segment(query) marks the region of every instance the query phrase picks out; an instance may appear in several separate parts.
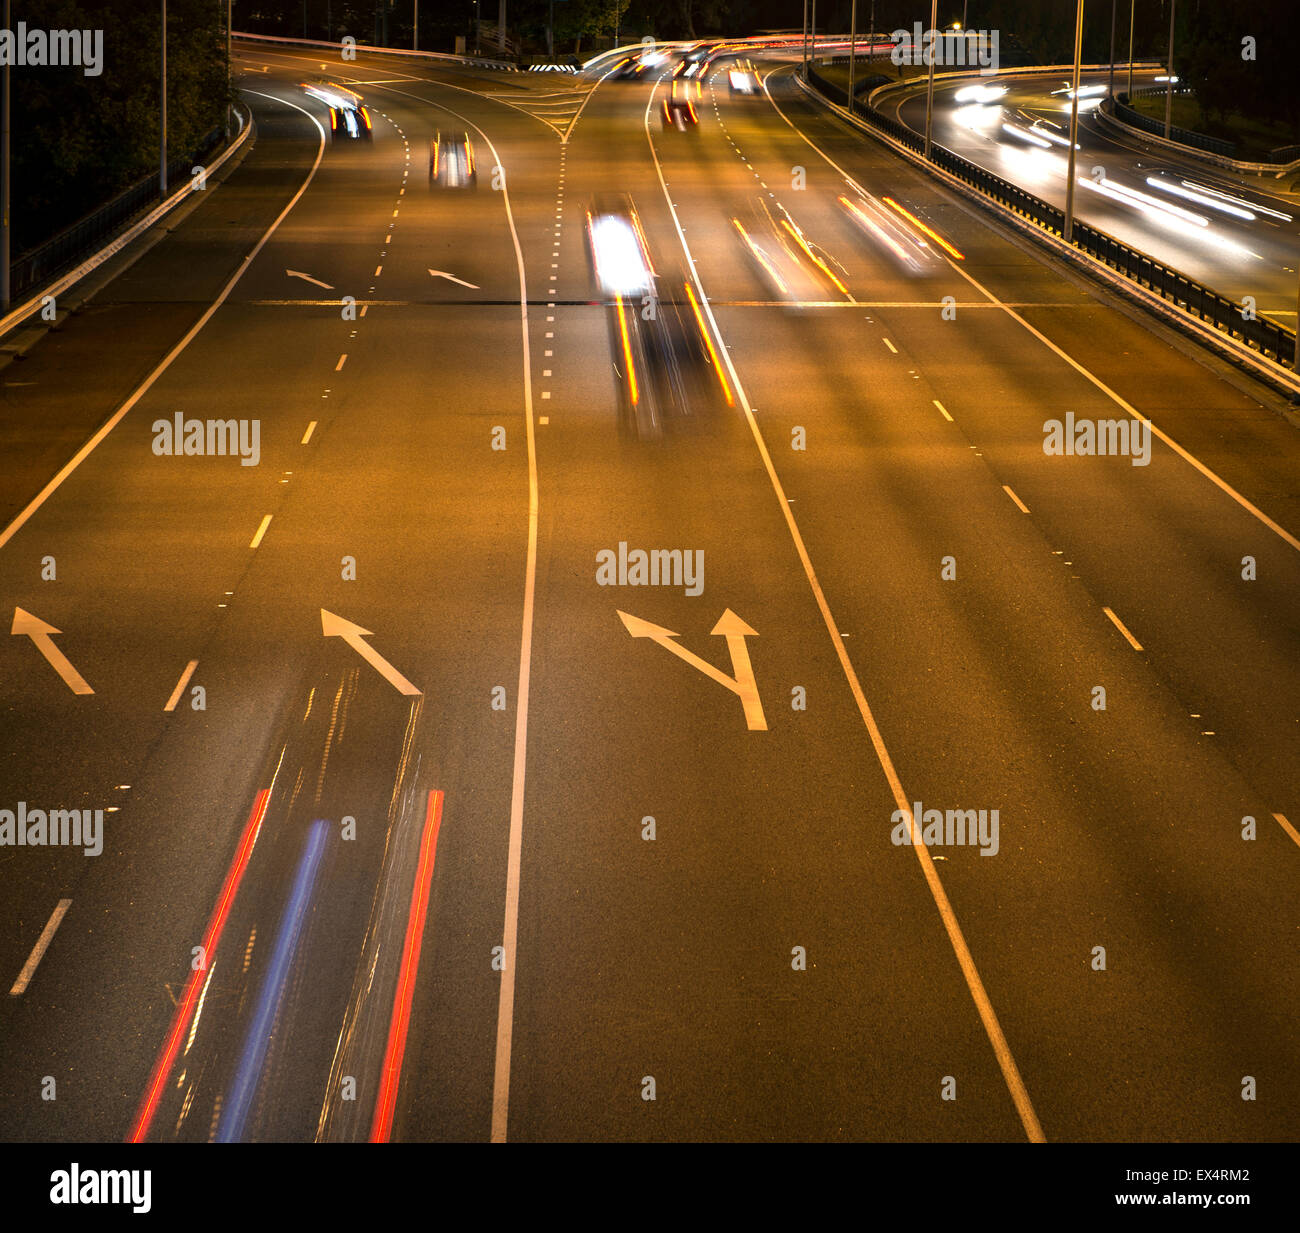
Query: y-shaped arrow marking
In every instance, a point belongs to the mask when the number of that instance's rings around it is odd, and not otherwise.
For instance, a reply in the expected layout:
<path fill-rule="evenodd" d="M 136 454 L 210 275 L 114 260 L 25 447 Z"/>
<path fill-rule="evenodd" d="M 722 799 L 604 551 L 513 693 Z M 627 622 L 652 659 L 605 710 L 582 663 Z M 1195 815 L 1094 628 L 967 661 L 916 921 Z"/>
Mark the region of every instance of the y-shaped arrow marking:
<path fill-rule="evenodd" d="M 339 636 L 401 693 L 405 695 L 420 695 L 421 691 L 412 684 L 392 665 L 363 639 L 373 633 L 322 608 L 321 615 L 323 636 Z"/>
<path fill-rule="evenodd" d="M 712 680 L 738 695 L 742 701 L 748 730 L 768 730 L 745 639 L 758 634 L 728 608 L 710 633 L 725 636 L 735 676 L 731 677 L 674 641 L 679 635 L 669 630 L 621 611 L 617 613 L 633 638 L 650 638 Z"/>
<path fill-rule="evenodd" d="M 36 647 L 74 693 L 78 695 L 89 695 L 95 692 L 52 641 L 51 635 L 61 633 L 58 629 L 16 606 L 11 631 L 12 635 L 28 635 Z"/>

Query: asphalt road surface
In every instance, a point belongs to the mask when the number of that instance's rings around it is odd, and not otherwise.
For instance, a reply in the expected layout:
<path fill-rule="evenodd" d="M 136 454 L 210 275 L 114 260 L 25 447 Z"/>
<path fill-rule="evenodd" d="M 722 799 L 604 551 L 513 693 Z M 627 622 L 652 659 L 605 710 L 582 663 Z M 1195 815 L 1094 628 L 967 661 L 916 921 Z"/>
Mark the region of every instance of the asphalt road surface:
<path fill-rule="evenodd" d="M 1297 429 L 1275 395 L 1061 269 L 805 98 L 779 66 L 757 96 L 732 96 L 720 71 L 691 95 L 699 125 L 665 129 L 658 110 L 668 84 L 336 63 L 244 46 L 237 78 L 258 125 L 252 150 L 171 231 L 3 376 L 0 597 L 32 617 L 0 644 L 0 809 L 105 809 L 101 847 L 2 847 L 0 1131 L 7 1140 L 489 1140 L 1294 1140 L 1300 1132 L 1300 1064 L 1296 1061 L 1300 530 Z M 652 295 L 614 302 L 595 285 L 586 216 L 613 192 L 632 203 L 656 274 Z M 246 421 L 245 457 L 160 452 L 174 418 Z M 327 109 L 299 83 L 325 78 L 360 91 L 373 114 L 373 140 L 329 139 Z M 1123 422 L 1129 455 L 1049 455 L 1050 420 Z M 429 141 L 440 131 L 469 135 L 478 187 L 457 192 L 429 182 Z M 658 553 L 658 585 L 638 585 L 637 550 Z"/>

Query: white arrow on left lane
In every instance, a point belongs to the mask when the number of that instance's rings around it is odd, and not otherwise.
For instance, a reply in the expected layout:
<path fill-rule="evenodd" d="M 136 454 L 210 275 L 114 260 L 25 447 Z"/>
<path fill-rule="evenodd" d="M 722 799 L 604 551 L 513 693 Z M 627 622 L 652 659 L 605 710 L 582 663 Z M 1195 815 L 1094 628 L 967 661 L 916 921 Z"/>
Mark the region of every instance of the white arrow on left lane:
<path fill-rule="evenodd" d="M 36 647 L 74 693 L 78 695 L 89 695 L 95 692 L 54 644 L 51 636 L 61 631 L 24 610 L 16 606 L 11 631 L 11 635 L 28 635 Z"/>
<path fill-rule="evenodd" d="M 286 276 L 298 278 L 325 289 L 334 289 L 332 285 L 312 277 L 302 272 L 286 269 Z"/>
<path fill-rule="evenodd" d="M 339 636 L 402 694 L 410 696 L 420 695 L 422 691 L 417 688 L 363 639 L 373 633 L 322 608 L 321 617 L 323 636 Z"/>
<path fill-rule="evenodd" d="M 478 285 L 466 281 L 456 277 L 447 272 L 428 269 L 429 274 L 436 278 L 440 277 L 467 288 L 474 289 L 480 289 Z"/>

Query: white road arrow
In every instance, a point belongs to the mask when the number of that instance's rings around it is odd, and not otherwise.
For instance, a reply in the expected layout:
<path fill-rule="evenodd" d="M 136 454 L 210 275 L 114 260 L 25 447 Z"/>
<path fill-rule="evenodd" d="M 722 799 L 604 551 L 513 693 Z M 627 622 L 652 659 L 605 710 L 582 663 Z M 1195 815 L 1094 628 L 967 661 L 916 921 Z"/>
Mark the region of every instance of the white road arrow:
<path fill-rule="evenodd" d="M 621 611 L 617 613 L 633 638 L 650 638 L 712 680 L 738 695 L 743 704 L 748 730 L 766 731 L 767 726 L 745 639 L 758 634 L 728 608 L 710 633 L 725 637 L 732 662 L 734 678 L 672 641 L 681 635 Z"/>
<path fill-rule="evenodd" d="M 373 633 L 322 608 L 321 615 L 323 635 L 327 637 L 339 636 L 403 695 L 418 696 L 422 692 L 413 685 L 394 667 L 368 644 L 363 640 Z"/>
<path fill-rule="evenodd" d="M 322 288 L 327 289 L 334 289 L 332 285 L 312 277 L 302 272 L 286 269 L 286 276 L 298 278 Z"/>
<path fill-rule="evenodd" d="M 94 691 L 53 642 L 51 636 L 62 631 L 16 606 L 11 631 L 11 635 L 28 635 L 36 647 L 74 693 L 78 695 L 91 695 Z"/>
<path fill-rule="evenodd" d="M 447 279 L 452 282 L 470 289 L 480 289 L 478 285 L 466 281 L 456 277 L 447 272 L 428 269 L 429 274 L 437 279 L 439 277 Z"/>

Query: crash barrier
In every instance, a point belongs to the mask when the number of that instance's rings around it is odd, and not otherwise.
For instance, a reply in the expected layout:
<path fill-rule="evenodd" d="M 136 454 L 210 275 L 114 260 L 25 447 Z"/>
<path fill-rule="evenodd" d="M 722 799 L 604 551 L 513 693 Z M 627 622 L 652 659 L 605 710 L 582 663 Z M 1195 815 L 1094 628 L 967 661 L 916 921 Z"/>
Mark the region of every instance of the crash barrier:
<path fill-rule="evenodd" d="M 1242 306 L 1191 278 L 1076 218 L 1072 230 L 1072 245 L 1133 282 L 1190 313 L 1269 358 L 1290 367 L 1294 365 L 1296 334 L 1273 320 L 1245 313 Z M 1064 236 L 1064 211 L 932 141 L 931 161 L 939 168 L 978 191 L 982 195 L 1059 238 Z M 900 144 L 917 153 L 924 153 L 924 137 L 894 118 L 857 99 L 850 112 Z M 826 80 L 810 65 L 810 80 L 825 97 L 847 109 L 847 91 Z"/>
<path fill-rule="evenodd" d="M 1168 140 L 1229 158 L 1235 158 L 1237 150 L 1237 143 L 1216 138 L 1176 126 L 1171 126 Z M 1122 122 L 1151 135 L 1165 137 L 1165 128 L 1163 123 L 1141 113 L 1129 105 L 1130 96 L 1122 92 L 1116 96 L 1114 103 L 1114 115 Z M 1164 96 L 1165 90 L 1159 87 L 1134 90 L 1132 98 Z M 1174 94 L 1191 94 L 1190 90 L 1175 90 Z"/>
<path fill-rule="evenodd" d="M 134 216 L 156 205 L 162 197 L 157 171 L 155 171 L 81 219 L 17 258 L 11 266 L 11 296 L 16 300 L 35 288 L 51 281 L 77 264 L 125 226 Z M 191 156 L 174 159 L 168 166 L 168 185 L 177 187 L 189 182 L 195 165 L 201 165 L 225 140 L 224 128 L 216 128 L 206 136 Z"/>

